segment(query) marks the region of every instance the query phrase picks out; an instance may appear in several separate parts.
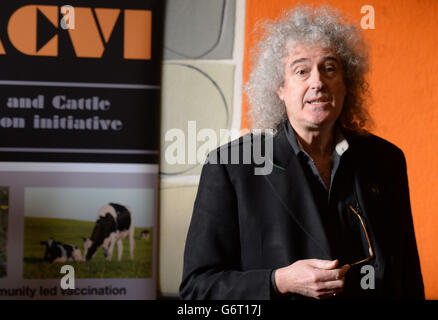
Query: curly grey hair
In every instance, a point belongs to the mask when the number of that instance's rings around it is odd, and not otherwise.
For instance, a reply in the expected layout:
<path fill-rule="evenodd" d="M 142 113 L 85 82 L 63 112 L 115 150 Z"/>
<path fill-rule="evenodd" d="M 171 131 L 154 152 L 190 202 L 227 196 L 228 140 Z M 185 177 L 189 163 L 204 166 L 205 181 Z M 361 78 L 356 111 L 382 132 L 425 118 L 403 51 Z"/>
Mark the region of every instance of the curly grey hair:
<path fill-rule="evenodd" d="M 360 29 L 343 18 L 338 11 L 325 6 L 315 9 L 309 6 L 299 6 L 294 9 L 284 12 L 279 21 L 265 22 L 265 32 L 257 47 L 252 52 L 253 64 L 255 66 L 245 87 L 245 92 L 249 100 L 250 108 L 249 114 L 252 128 L 263 129 L 277 129 L 280 123 L 287 118 L 284 102 L 277 95 L 276 90 L 283 84 L 284 74 L 284 60 L 289 52 L 296 44 L 320 44 L 335 51 L 340 58 L 343 66 L 345 84 L 347 91 L 342 112 L 338 120 L 341 126 L 357 133 L 364 134 L 372 125 L 372 121 L 367 110 L 365 103 L 369 98 L 368 83 L 365 77 L 368 70 L 368 59 L 367 48 L 361 37 Z"/>

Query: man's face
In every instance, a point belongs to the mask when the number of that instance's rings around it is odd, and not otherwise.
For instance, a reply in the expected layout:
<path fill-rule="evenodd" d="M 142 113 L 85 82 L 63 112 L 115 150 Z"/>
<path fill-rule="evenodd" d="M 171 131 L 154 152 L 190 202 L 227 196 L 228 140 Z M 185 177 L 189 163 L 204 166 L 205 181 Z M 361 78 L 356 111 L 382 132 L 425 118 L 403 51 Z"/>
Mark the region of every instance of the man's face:
<path fill-rule="evenodd" d="M 285 60 L 284 83 L 277 91 L 278 96 L 285 104 L 288 117 L 294 129 L 299 130 L 311 131 L 320 130 L 324 128 L 331 128 L 341 113 L 346 92 L 341 61 L 337 55 L 331 49 L 316 45 L 312 46 L 308 45 L 297 45 L 294 50 L 289 53 Z"/>

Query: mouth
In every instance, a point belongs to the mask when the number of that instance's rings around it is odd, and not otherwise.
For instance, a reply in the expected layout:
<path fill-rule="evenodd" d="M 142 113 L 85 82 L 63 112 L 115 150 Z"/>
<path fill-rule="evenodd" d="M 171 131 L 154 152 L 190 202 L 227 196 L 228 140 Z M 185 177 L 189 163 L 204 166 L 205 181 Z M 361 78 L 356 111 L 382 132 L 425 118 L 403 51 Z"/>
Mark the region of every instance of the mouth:
<path fill-rule="evenodd" d="M 321 97 L 321 98 L 312 99 L 305 101 L 306 104 L 315 105 L 320 105 L 318 106 L 324 105 L 330 103 L 330 101 L 329 99 L 325 97 Z"/>

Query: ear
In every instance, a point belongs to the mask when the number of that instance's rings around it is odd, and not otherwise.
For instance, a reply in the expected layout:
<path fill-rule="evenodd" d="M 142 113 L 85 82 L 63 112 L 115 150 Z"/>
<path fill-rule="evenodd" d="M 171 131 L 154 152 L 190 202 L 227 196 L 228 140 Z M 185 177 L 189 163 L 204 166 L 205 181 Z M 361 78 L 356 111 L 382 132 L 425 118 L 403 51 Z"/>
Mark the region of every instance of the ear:
<path fill-rule="evenodd" d="M 284 101 L 284 91 L 283 84 L 281 84 L 276 90 L 277 96 L 278 96 L 280 100 Z"/>

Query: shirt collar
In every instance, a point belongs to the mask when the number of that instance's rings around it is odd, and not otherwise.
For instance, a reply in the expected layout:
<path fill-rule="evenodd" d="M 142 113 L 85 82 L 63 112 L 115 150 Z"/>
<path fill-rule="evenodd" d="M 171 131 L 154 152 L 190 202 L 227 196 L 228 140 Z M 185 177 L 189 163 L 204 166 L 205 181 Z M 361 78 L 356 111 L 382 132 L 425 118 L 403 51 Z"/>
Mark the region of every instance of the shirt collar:
<path fill-rule="evenodd" d="M 286 133 L 287 138 L 293 150 L 296 155 L 300 154 L 302 152 L 306 152 L 302 150 L 298 143 L 296 135 L 288 119 L 283 122 L 283 126 Z M 335 150 L 338 155 L 341 156 L 348 150 L 349 144 L 347 140 L 343 134 L 341 129 L 337 125 L 336 130 L 335 142 L 336 140 Z"/>

